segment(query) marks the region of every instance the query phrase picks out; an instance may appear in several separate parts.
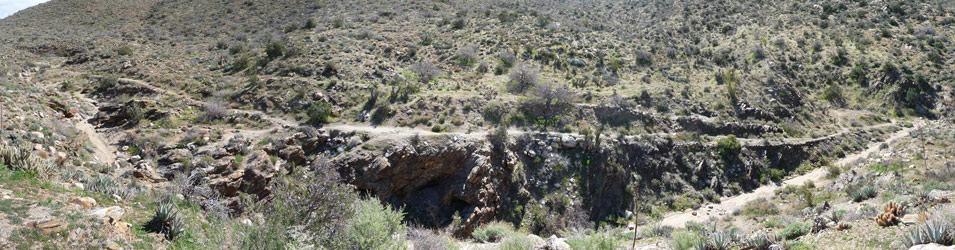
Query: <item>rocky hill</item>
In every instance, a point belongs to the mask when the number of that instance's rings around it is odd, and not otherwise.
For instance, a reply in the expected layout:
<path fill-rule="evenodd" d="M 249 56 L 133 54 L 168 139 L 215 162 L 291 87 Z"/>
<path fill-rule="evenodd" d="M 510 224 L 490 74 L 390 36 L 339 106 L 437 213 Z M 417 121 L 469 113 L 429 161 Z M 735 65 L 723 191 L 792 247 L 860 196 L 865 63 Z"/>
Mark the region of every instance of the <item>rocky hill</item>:
<path fill-rule="evenodd" d="M 125 248 L 534 249 L 672 249 L 884 249 L 950 246 L 954 237 L 952 194 L 953 90 L 952 45 L 955 4 L 949 1 L 818 0 L 806 1 L 663 0 L 415 1 L 52 0 L 0 20 L 0 214 L 0 248 Z"/>

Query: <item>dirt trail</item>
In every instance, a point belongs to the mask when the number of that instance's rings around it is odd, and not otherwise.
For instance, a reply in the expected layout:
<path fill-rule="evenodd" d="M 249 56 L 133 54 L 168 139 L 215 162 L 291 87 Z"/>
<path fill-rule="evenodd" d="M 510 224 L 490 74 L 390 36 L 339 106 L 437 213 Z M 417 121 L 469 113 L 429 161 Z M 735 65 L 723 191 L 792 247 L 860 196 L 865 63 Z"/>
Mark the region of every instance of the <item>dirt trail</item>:
<path fill-rule="evenodd" d="M 742 207 L 749 202 L 761 198 L 769 199 L 773 197 L 777 189 L 792 185 L 801 185 L 809 181 L 811 181 L 818 185 L 825 184 L 826 168 L 818 168 L 807 173 L 784 181 L 778 185 L 765 185 L 751 192 L 721 199 L 720 204 L 707 204 L 698 209 L 690 211 L 670 213 L 664 217 L 660 224 L 673 227 L 684 227 L 687 222 L 703 222 L 713 218 L 719 218 L 734 211 Z M 914 126 L 909 128 L 905 128 L 896 132 L 883 141 L 869 143 L 866 149 L 857 153 L 849 155 L 835 162 L 837 166 L 852 166 L 867 158 L 874 153 L 879 152 L 881 143 L 890 143 L 907 135 L 918 126 Z M 885 126 L 883 125 L 873 125 L 876 126 Z"/>
<path fill-rule="evenodd" d="M 117 149 L 109 144 L 107 142 L 95 129 L 93 125 L 88 122 L 89 118 L 81 116 L 74 125 L 76 128 L 86 134 L 93 147 L 93 157 L 101 163 L 109 165 L 115 163 L 116 156 L 115 153 Z M 96 102 L 79 93 L 75 96 L 80 100 L 92 105 Z"/>

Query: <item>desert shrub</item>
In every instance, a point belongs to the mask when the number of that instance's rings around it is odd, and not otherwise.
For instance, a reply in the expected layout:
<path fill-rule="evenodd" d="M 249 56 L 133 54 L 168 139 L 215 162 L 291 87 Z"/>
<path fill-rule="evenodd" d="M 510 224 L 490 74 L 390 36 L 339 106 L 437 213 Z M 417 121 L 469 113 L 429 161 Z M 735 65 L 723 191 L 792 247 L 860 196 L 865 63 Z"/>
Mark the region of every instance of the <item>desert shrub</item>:
<path fill-rule="evenodd" d="M 393 209 L 390 205 L 384 204 L 373 198 L 367 198 L 361 200 L 354 204 L 352 208 L 355 212 L 355 217 L 350 220 L 350 224 L 346 230 L 346 236 L 351 247 L 358 249 L 403 249 L 407 247 L 403 239 L 405 232 L 405 226 L 402 221 L 405 215 L 398 209 Z"/>
<path fill-rule="evenodd" d="M 751 59 L 754 61 L 759 61 L 765 59 L 766 55 L 766 50 L 761 46 L 756 46 L 751 49 L 750 52 Z"/>
<path fill-rule="evenodd" d="M 223 104 L 215 102 L 210 102 L 203 105 L 202 110 L 203 110 L 203 114 L 199 116 L 199 122 L 213 122 L 221 120 L 228 116 L 228 110 Z"/>
<path fill-rule="evenodd" d="M 432 230 L 421 228 L 409 228 L 407 236 L 408 240 L 412 242 L 415 250 L 435 250 L 458 249 L 458 247 L 454 241 L 448 236 L 439 234 Z"/>
<path fill-rule="evenodd" d="M 234 72 L 238 72 L 244 70 L 252 68 L 254 64 L 250 55 L 242 55 L 233 62 L 231 71 L 232 70 Z"/>
<path fill-rule="evenodd" d="M 643 66 L 648 66 L 653 64 L 653 56 L 650 52 L 644 51 L 637 51 L 635 55 L 637 64 Z"/>
<path fill-rule="evenodd" d="M 848 57 L 847 59 L 848 52 L 843 48 L 837 48 L 833 53 L 830 58 L 831 63 L 834 65 L 838 66 L 842 66 L 848 63 Z"/>
<path fill-rule="evenodd" d="M 508 52 L 510 51 L 506 51 L 499 54 L 498 57 L 500 64 L 503 68 L 509 68 L 513 66 L 516 61 L 517 58 L 514 53 Z"/>
<path fill-rule="evenodd" d="M 742 148 L 736 137 L 734 135 L 730 135 L 722 139 L 718 140 L 717 145 L 718 143 L 718 151 L 720 156 L 725 159 L 730 159 L 738 156 Z"/>
<path fill-rule="evenodd" d="M 499 101 L 493 101 L 483 106 L 481 114 L 485 121 L 496 123 L 500 123 L 504 122 L 503 118 L 510 112 L 510 107 L 504 103 Z"/>
<path fill-rule="evenodd" d="M 508 85 L 509 92 L 518 93 L 523 93 L 531 88 L 536 85 L 539 79 L 539 74 L 537 69 L 535 66 L 528 64 L 522 64 L 511 70 L 509 77 L 510 81 Z"/>
<path fill-rule="evenodd" d="M 829 102 L 835 106 L 840 107 L 844 107 L 846 104 L 846 100 L 844 96 L 842 88 L 836 84 L 832 84 L 824 90 L 822 97 Z"/>
<path fill-rule="evenodd" d="M 514 234 L 504 239 L 500 244 L 500 250 L 530 250 L 534 249 L 534 243 L 528 236 L 521 234 Z"/>
<path fill-rule="evenodd" d="M 157 233 L 164 235 L 167 240 L 175 240 L 185 232 L 183 228 L 183 223 L 175 206 L 169 202 L 162 202 L 157 207 L 151 220 L 146 223 L 143 227 L 145 231 Z"/>
<path fill-rule="evenodd" d="M 132 48 L 131 48 L 128 46 L 121 46 L 115 50 L 118 55 L 123 56 L 131 55 L 133 52 Z"/>
<path fill-rule="evenodd" d="M 843 170 L 842 168 L 836 165 L 831 165 L 827 166 L 827 177 L 831 179 L 833 179 L 839 177 L 841 174 Z"/>
<path fill-rule="evenodd" d="M 335 62 L 329 61 L 324 64 L 322 72 L 322 75 L 328 77 L 332 76 L 337 75 L 340 70 L 340 67 Z"/>
<path fill-rule="evenodd" d="M 496 146 L 505 147 L 508 139 L 507 126 L 505 125 L 498 125 L 492 132 L 489 136 L 489 141 Z"/>
<path fill-rule="evenodd" d="M 673 227 L 657 224 L 654 224 L 643 227 L 643 231 L 640 231 L 640 236 L 648 238 L 651 237 L 669 237 L 673 231 Z"/>
<path fill-rule="evenodd" d="M 263 214 L 265 223 L 259 226 L 249 228 L 243 243 L 243 248 L 250 249 L 284 249 L 291 236 L 288 227 L 298 227 L 312 237 L 312 243 L 334 249 L 346 248 L 349 244 L 345 233 L 349 220 L 355 216 L 355 202 L 358 196 L 349 186 L 341 183 L 337 172 L 329 166 L 319 165 L 311 172 L 301 169 L 294 170 L 302 172 L 286 177 L 277 181 L 274 185 L 274 197 L 271 203 L 254 209 Z"/>
<path fill-rule="evenodd" d="M 497 242 L 514 233 L 514 229 L 508 224 L 504 223 L 494 223 L 478 229 L 473 231 L 471 237 L 480 242 L 484 242 L 489 243 Z"/>
<path fill-rule="evenodd" d="M 868 87 L 868 79 L 867 75 L 868 67 L 867 63 L 865 61 L 861 61 L 856 64 L 850 72 L 849 77 L 852 82 L 860 86 L 864 87 Z"/>
<path fill-rule="evenodd" d="M 375 105 L 378 107 L 372 112 L 371 119 L 372 124 L 380 124 L 395 114 L 395 112 L 388 102 L 378 102 L 381 104 Z"/>
<path fill-rule="evenodd" d="M 466 45 L 458 48 L 455 54 L 455 58 L 459 66 L 473 66 L 478 60 L 478 47 L 475 45 Z"/>
<path fill-rule="evenodd" d="M 313 126 L 319 126 L 325 123 L 329 122 L 332 115 L 331 104 L 324 102 L 313 102 L 309 107 L 306 112 L 308 119 L 306 123 Z"/>
<path fill-rule="evenodd" d="M 141 105 L 135 101 L 130 101 L 125 104 L 122 111 L 127 118 L 126 122 L 127 126 L 135 126 L 139 124 L 145 117 L 145 113 L 142 109 Z"/>
<path fill-rule="evenodd" d="M 784 237 L 788 240 L 792 240 L 807 234 L 811 231 L 812 226 L 810 223 L 802 222 L 793 222 L 784 228 L 779 234 Z"/>
<path fill-rule="evenodd" d="M 760 198 L 752 201 L 747 202 L 741 210 L 741 213 L 747 215 L 760 216 L 775 215 L 779 213 L 777 206 L 770 201 L 764 198 Z"/>
<path fill-rule="evenodd" d="M 671 236 L 670 245 L 673 249 L 678 250 L 687 250 L 693 248 L 700 240 L 699 234 L 685 230 L 680 230 L 672 233 Z"/>
<path fill-rule="evenodd" d="M 573 249 L 586 250 L 612 250 L 617 249 L 617 242 L 613 236 L 609 233 L 605 232 L 594 233 L 594 234 L 577 237 L 569 239 L 565 242 Z"/>
<path fill-rule="evenodd" d="M 467 25 L 467 21 L 463 18 L 458 18 L 451 22 L 452 28 L 453 29 L 458 30 L 462 29 Z"/>
<path fill-rule="evenodd" d="M 265 50 L 267 57 L 271 60 L 273 60 L 284 55 L 286 51 L 285 45 L 279 42 L 274 41 L 269 43 L 268 43 L 266 48 Z"/>
<path fill-rule="evenodd" d="M 302 29 L 308 30 L 313 29 L 318 26 L 317 25 L 314 19 L 309 19 L 303 24 Z"/>
<path fill-rule="evenodd" d="M 440 69 L 428 60 L 422 60 L 412 66 L 412 70 L 418 77 L 419 82 L 426 83 L 430 82 L 441 73 Z"/>

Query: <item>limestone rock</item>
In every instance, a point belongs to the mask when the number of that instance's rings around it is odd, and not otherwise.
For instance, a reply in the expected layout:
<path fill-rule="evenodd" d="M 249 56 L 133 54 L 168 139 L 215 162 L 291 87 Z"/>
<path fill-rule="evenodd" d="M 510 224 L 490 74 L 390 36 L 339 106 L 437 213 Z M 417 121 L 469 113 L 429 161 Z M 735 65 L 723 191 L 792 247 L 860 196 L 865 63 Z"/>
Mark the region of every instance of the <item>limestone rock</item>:
<path fill-rule="evenodd" d="M 70 201 L 70 202 L 81 206 L 85 208 L 90 208 L 96 206 L 97 203 L 96 203 L 95 199 L 88 197 L 73 197 Z"/>
<path fill-rule="evenodd" d="M 68 223 L 56 220 L 45 220 L 43 221 L 36 221 L 28 223 L 28 227 L 34 228 L 38 229 L 41 233 L 45 235 L 49 235 L 53 233 L 57 233 L 65 231 L 68 227 Z"/>
<path fill-rule="evenodd" d="M 306 156 L 305 152 L 301 146 L 289 146 L 279 151 L 279 157 L 293 163 L 300 165 L 304 164 L 306 161 Z"/>
<path fill-rule="evenodd" d="M 571 249 L 569 245 L 562 239 L 557 237 L 556 235 L 551 235 L 539 249 L 546 250 L 569 250 Z"/>
<path fill-rule="evenodd" d="M 955 246 L 944 246 L 939 244 L 933 243 L 929 244 L 916 245 L 911 247 L 910 246 L 909 250 L 955 250 Z"/>

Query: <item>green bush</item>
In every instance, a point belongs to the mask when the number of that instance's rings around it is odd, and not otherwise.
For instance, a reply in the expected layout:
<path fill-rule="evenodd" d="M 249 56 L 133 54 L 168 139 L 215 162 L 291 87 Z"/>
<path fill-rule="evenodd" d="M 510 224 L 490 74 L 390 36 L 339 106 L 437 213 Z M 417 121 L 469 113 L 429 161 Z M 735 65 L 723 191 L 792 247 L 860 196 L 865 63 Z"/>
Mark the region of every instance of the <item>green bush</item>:
<path fill-rule="evenodd" d="M 308 124 L 316 127 L 329 122 L 332 115 L 331 105 L 326 102 L 313 102 L 307 110 L 306 113 L 309 119 L 305 122 Z"/>
<path fill-rule="evenodd" d="M 404 217 L 404 213 L 393 209 L 390 205 L 384 204 L 373 198 L 359 200 L 354 206 L 355 216 L 351 221 L 351 225 L 346 230 L 346 236 L 351 246 L 357 249 L 405 249 L 407 246 L 403 239 L 405 232 L 405 226 L 402 221 Z"/>
<path fill-rule="evenodd" d="M 284 55 L 286 51 L 286 50 L 285 46 L 281 43 L 273 41 L 268 44 L 265 51 L 268 58 L 271 60 L 275 59 Z"/>
<path fill-rule="evenodd" d="M 514 234 L 504 239 L 500 246 L 500 250 L 530 250 L 534 249 L 534 243 L 528 236 L 521 234 Z"/>
<path fill-rule="evenodd" d="M 372 124 L 380 124 L 395 114 L 395 112 L 392 108 L 389 103 L 385 102 L 379 102 L 382 104 L 377 105 L 377 108 L 372 112 L 371 119 Z"/>
<path fill-rule="evenodd" d="M 725 138 L 718 140 L 718 147 L 720 156 L 726 159 L 730 159 L 738 156 L 741 150 L 741 146 L 737 139 L 734 135 L 730 135 Z"/>
<path fill-rule="evenodd" d="M 124 56 L 131 55 L 133 52 L 132 48 L 131 48 L 128 46 L 123 46 L 116 49 L 117 54 L 121 55 L 119 56 Z"/>
<path fill-rule="evenodd" d="M 779 210 L 775 204 L 764 198 L 758 198 L 758 199 L 748 202 L 744 205 L 741 211 L 742 214 L 749 215 L 758 216 L 775 215 L 779 213 Z"/>
<path fill-rule="evenodd" d="M 568 239 L 566 242 L 572 249 L 585 250 L 612 250 L 616 249 L 617 243 L 613 236 L 605 232 L 600 233 L 596 233 L 591 235 L 587 235 L 575 238 Z"/>
<path fill-rule="evenodd" d="M 480 242 L 490 243 L 497 242 L 503 239 L 507 236 L 513 233 L 514 230 L 508 225 L 503 223 L 495 223 L 497 224 L 492 224 L 485 227 L 476 229 L 472 234 L 472 238 Z"/>
<path fill-rule="evenodd" d="M 678 250 L 687 250 L 693 248 L 700 240 L 700 236 L 696 233 L 684 230 L 679 230 L 681 231 L 676 231 L 671 234 L 671 240 L 670 244 L 673 249 Z"/>
<path fill-rule="evenodd" d="M 129 101 L 123 108 L 123 112 L 128 118 L 126 122 L 127 126 L 135 126 L 139 124 L 145 118 L 145 114 L 140 104 L 134 101 Z"/>
<path fill-rule="evenodd" d="M 802 222 L 793 222 L 784 228 L 780 233 L 780 234 L 788 240 L 792 240 L 807 234 L 811 231 L 812 226 L 808 223 Z"/>

